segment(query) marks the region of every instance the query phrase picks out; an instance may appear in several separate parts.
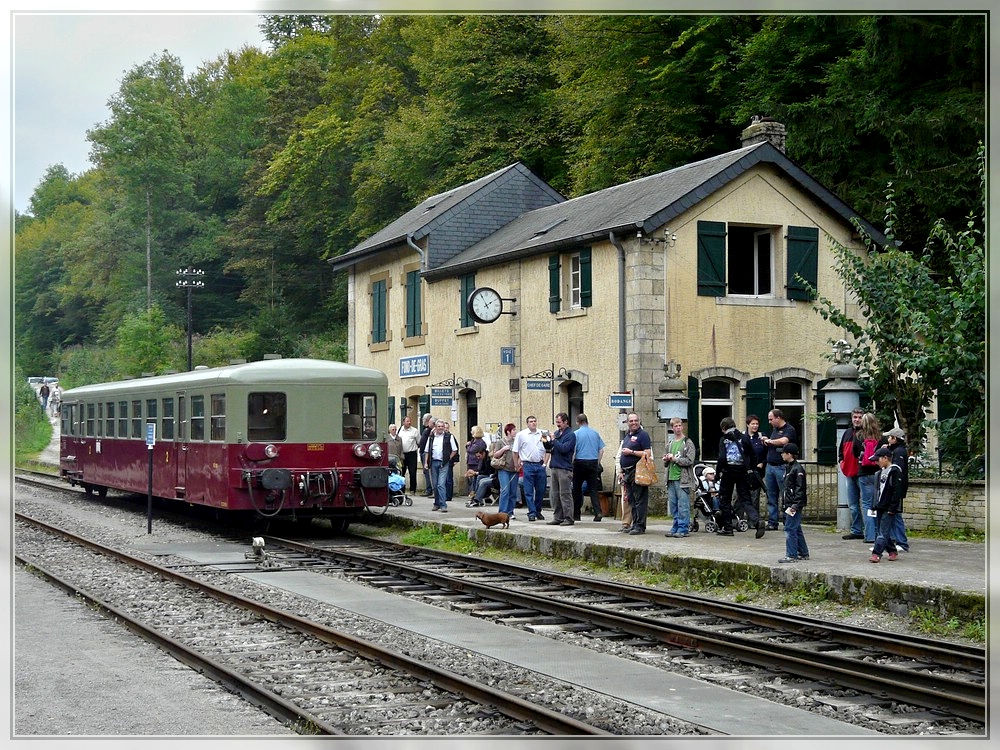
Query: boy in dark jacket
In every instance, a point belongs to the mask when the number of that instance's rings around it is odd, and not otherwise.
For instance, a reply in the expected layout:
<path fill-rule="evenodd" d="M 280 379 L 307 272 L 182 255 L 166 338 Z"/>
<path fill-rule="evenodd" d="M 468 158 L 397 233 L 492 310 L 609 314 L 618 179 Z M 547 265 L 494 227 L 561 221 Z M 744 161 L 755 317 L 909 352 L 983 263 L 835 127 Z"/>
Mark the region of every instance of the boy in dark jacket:
<path fill-rule="evenodd" d="M 784 528 L 786 539 L 786 557 L 779 559 L 780 564 L 809 559 L 809 551 L 801 528 L 802 510 L 807 502 L 806 476 L 804 468 L 796 461 L 800 450 L 795 443 L 786 443 L 780 451 L 786 470 L 779 504 L 784 510 L 785 517 Z"/>
<path fill-rule="evenodd" d="M 738 431 L 734 420 L 730 417 L 721 419 L 720 428 L 723 434 L 720 439 L 717 466 L 719 478 L 719 498 L 720 504 L 718 520 L 719 529 L 716 533 L 723 536 L 733 536 L 733 518 L 734 512 L 732 501 L 734 489 L 737 497 L 737 509 L 745 509 L 749 527 L 756 529 L 756 538 L 761 538 L 765 532 L 765 523 L 759 516 L 758 510 L 751 502 L 751 492 L 747 472 L 756 471 L 756 456 L 752 443 L 747 435 Z"/>
<path fill-rule="evenodd" d="M 879 463 L 880 471 L 876 476 L 876 491 L 873 503 L 873 509 L 876 514 L 876 522 L 877 534 L 870 561 L 874 563 L 879 563 L 883 552 L 887 552 L 889 561 L 897 560 L 897 548 L 893 537 L 895 517 L 901 510 L 903 495 L 905 491 L 902 471 L 892 460 L 892 450 L 884 446 L 877 450 L 874 454 Z"/>

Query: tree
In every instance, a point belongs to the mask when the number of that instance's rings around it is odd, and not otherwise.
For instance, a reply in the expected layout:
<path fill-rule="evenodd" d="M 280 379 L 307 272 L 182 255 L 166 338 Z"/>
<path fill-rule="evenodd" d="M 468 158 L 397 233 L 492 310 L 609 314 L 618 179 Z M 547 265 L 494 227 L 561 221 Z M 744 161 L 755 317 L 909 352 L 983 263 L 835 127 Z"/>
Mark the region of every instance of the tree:
<path fill-rule="evenodd" d="M 126 318 L 118 332 L 117 343 L 117 352 L 122 373 L 137 376 L 147 372 L 158 373 L 168 368 L 172 363 L 174 343 L 183 339 L 184 335 L 179 327 L 167 324 L 164 313 L 159 307 L 155 306 Z"/>
<path fill-rule="evenodd" d="M 908 253 L 895 245 L 896 201 L 891 182 L 886 197 L 885 232 L 890 244 L 880 251 L 859 226 L 869 251 L 861 257 L 835 242 L 836 270 L 861 314 L 853 316 L 826 298 L 818 297 L 815 309 L 825 318 L 845 330 L 854 340 L 853 357 L 880 411 L 892 413 L 906 432 L 908 445 L 918 450 L 926 431 L 925 415 L 934 397 L 945 391 L 963 408 L 943 426 L 951 463 L 958 472 L 965 473 L 980 459 L 985 440 L 985 319 L 986 285 L 983 222 L 985 214 L 985 152 L 981 146 L 976 161 L 981 200 L 978 213 L 970 214 L 963 230 L 952 230 L 942 219 L 934 224 L 922 253 Z M 931 258 L 943 251 L 953 260 L 947 274 L 937 272 Z"/>

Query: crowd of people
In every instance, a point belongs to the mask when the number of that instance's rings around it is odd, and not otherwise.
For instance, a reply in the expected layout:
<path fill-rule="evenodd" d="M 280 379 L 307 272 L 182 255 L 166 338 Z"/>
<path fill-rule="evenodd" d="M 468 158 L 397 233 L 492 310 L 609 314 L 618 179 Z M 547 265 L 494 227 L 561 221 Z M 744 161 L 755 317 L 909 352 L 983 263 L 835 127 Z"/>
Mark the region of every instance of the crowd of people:
<path fill-rule="evenodd" d="M 753 530 L 756 539 L 783 526 L 787 546 L 781 564 L 810 559 L 802 525 L 802 512 L 808 498 L 806 470 L 799 461 L 798 435 L 777 407 L 768 412 L 769 435 L 762 434 L 760 417 L 751 413 L 742 432 L 732 417 L 721 419 L 718 455 L 714 465 L 698 465 L 698 447 L 685 433 L 685 422 L 677 417 L 670 421 L 671 433 L 661 460 L 666 471 L 667 509 L 673 523 L 666 537 L 685 538 L 697 527 L 695 518 L 700 512 L 713 522 L 716 535 L 731 538 L 736 530 Z M 567 413 L 558 413 L 553 430 L 539 427 L 537 416 L 528 416 L 523 430 L 508 422 L 490 443 L 480 426 L 473 426 L 464 450 L 470 508 L 484 506 L 492 495 L 498 496 L 498 510 L 514 518 L 516 507 L 525 506 L 528 521 L 546 520 L 541 508 L 547 489 L 550 493 L 551 525 L 571 526 L 580 521 L 585 493 L 589 494 L 595 522 L 603 519 L 599 495 L 605 442 L 583 414 L 578 414 L 574 431 Z M 896 560 L 899 551 L 909 551 L 902 511 L 908 483 L 908 453 L 903 430 L 897 427 L 883 433 L 874 414 L 857 408 L 838 448 L 840 470 L 847 479 L 850 528 L 843 540 L 863 540 L 870 545 L 870 561 Z M 446 512 L 454 494 L 454 466 L 460 462 L 459 443 L 446 420 L 426 414 L 419 431 L 406 416 L 400 429 L 390 425 L 389 448 L 409 480 L 411 494 L 417 491 L 417 463 L 423 468 L 425 496 L 433 499 L 433 511 Z M 634 412 L 626 417 L 627 430 L 615 456 L 616 479 L 621 491 L 622 525 L 617 531 L 631 535 L 646 534 L 650 485 L 636 479 L 636 467 L 653 456 L 653 441 Z M 766 497 L 766 510 L 760 508 L 761 494 Z"/>

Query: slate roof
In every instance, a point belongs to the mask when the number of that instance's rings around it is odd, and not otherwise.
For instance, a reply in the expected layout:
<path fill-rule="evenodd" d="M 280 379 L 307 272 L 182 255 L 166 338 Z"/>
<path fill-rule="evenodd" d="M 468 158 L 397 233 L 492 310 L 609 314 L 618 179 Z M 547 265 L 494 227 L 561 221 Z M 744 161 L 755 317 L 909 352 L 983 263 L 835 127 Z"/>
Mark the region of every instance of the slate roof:
<path fill-rule="evenodd" d="M 428 238 L 425 268 L 432 268 L 450 259 L 476 242 L 493 233 L 522 214 L 566 199 L 521 163 L 517 162 L 474 181 L 428 198 L 355 247 L 330 261 L 335 271 L 344 269 L 383 250 L 407 244 L 408 237 L 415 243 Z"/>
<path fill-rule="evenodd" d="M 623 237 L 641 230 L 647 234 L 662 226 L 758 164 L 769 163 L 781 170 L 805 191 L 849 223 L 855 216 L 877 244 L 883 245 L 887 242 L 883 234 L 768 142 L 762 142 L 697 162 L 525 213 L 441 264 L 429 266 L 423 276 L 431 281 L 464 274 L 486 266 L 501 264 L 517 258 L 551 252 L 608 238 L 611 231 Z"/>

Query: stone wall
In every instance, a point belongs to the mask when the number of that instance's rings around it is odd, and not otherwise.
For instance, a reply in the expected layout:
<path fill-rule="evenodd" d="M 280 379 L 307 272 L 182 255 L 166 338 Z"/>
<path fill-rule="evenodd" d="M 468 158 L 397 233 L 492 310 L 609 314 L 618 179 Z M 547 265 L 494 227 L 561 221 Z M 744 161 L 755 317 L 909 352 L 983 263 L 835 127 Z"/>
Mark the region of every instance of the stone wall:
<path fill-rule="evenodd" d="M 986 494 L 984 481 L 963 482 L 938 479 L 910 479 L 907 495 L 904 501 L 904 515 L 907 528 L 918 529 L 968 529 L 984 533 L 986 522 Z"/>

